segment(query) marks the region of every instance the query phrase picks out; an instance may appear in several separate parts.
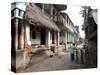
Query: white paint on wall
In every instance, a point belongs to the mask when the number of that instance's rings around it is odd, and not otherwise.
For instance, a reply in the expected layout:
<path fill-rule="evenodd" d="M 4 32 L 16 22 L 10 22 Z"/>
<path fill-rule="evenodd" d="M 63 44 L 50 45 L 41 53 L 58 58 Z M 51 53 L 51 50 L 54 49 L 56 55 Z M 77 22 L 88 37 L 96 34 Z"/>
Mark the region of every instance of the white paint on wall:
<path fill-rule="evenodd" d="M 50 36 L 51 37 L 50 31 L 48 31 L 48 46 L 50 46 L 51 42 Z"/>
<path fill-rule="evenodd" d="M 49 30 L 50 34 L 50 46 L 52 43 L 52 34 Z"/>
<path fill-rule="evenodd" d="M 52 43 L 52 35 L 50 31 L 48 30 L 46 30 L 46 45 L 49 47 Z"/>
<path fill-rule="evenodd" d="M 26 25 L 26 35 L 25 33 L 26 37 L 25 41 L 26 41 L 28 45 L 31 45 L 30 36 L 30 26 L 28 25 Z"/>

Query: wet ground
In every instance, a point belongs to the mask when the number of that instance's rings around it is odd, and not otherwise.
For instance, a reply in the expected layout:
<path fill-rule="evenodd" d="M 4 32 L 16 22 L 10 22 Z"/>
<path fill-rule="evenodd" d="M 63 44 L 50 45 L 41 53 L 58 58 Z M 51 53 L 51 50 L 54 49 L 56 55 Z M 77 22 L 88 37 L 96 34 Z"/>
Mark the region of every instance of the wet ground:
<path fill-rule="evenodd" d="M 30 63 L 27 67 L 27 68 L 23 70 L 23 69 L 18 72 L 34 72 L 45 71 L 49 71 L 62 70 L 77 69 L 84 68 L 88 68 L 82 64 L 78 63 L 74 62 L 76 61 L 73 62 L 71 61 L 70 52 L 63 52 L 59 55 L 61 56 L 56 56 L 50 57 L 42 53 L 37 54 L 32 57 L 32 61 Z"/>

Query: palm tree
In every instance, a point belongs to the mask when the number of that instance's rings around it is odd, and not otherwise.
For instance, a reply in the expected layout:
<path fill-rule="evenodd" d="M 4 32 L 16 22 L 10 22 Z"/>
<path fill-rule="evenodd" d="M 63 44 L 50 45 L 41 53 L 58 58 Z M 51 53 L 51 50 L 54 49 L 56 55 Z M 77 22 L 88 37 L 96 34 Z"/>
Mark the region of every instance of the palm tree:
<path fill-rule="evenodd" d="M 80 11 L 80 14 L 82 14 L 82 16 L 84 19 L 83 25 L 83 29 L 84 31 L 84 27 L 88 25 L 88 10 L 91 8 L 88 6 L 82 6 L 83 10 Z"/>

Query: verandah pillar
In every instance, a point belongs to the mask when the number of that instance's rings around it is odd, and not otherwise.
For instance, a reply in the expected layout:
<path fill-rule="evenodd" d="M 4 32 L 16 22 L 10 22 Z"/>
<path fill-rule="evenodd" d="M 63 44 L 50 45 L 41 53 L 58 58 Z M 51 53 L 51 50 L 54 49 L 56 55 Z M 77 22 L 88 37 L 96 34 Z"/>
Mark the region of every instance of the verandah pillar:
<path fill-rule="evenodd" d="M 50 47 L 50 35 L 51 37 L 50 31 L 48 31 L 48 47 Z"/>
<path fill-rule="evenodd" d="M 24 28 L 23 21 L 21 21 L 20 27 L 20 31 L 19 38 L 20 36 L 19 41 L 20 45 L 19 43 L 20 47 L 19 45 L 20 49 L 23 49 L 24 47 Z"/>
<path fill-rule="evenodd" d="M 57 38 L 58 36 L 57 42 L 58 47 L 59 46 L 60 40 L 60 32 L 57 32 Z"/>
<path fill-rule="evenodd" d="M 15 29 L 15 33 L 14 44 L 15 50 L 18 50 L 18 48 L 21 49 L 25 48 L 24 47 L 24 29 L 22 21 L 21 24 L 19 24 L 19 19 L 17 18 L 16 17 L 14 21 Z M 20 29 L 19 27 L 20 26 Z M 20 34 L 19 35 L 19 33 L 20 33 Z"/>
<path fill-rule="evenodd" d="M 18 25 L 19 19 L 17 18 L 16 17 L 14 21 L 15 29 L 15 33 L 14 46 L 15 50 L 19 49 L 18 48 Z"/>
<path fill-rule="evenodd" d="M 26 24 L 25 31 L 25 44 L 31 45 L 30 36 L 30 25 Z"/>
<path fill-rule="evenodd" d="M 67 40 L 68 42 L 67 37 L 67 32 L 65 32 L 65 49 L 67 50 L 68 45 L 67 47 Z"/>
<path fill-rule="evenodd" d="M 54 43 L 56 44 L 57 43 L 56 38 L 56 32 L 54 32 Z"/>
<path fill-rule="evenodd" d="M 25 47 L 24 52 L 23 56 L 24 54 L 23 58 L 24 62 L 23 60 L 24 66 L 25 69 L 28 64 L 30 60 L 30 57 L 32 56 L 26 56 L 31 54 L 27 54 L 32 51 L 30 50 L 32 49 L 31 47 L 30 34 L 30 25 L 29 24 L 25 22 L 24 37 L 24 45 Z M 28 48 L 28 49 L 27 50 L 27 48 Z"/>

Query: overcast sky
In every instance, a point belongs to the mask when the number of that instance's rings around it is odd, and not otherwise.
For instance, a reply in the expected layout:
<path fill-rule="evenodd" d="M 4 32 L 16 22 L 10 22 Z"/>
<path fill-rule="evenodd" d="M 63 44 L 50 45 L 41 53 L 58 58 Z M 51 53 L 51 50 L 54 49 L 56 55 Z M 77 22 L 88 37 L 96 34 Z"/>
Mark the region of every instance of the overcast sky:
<path fill-rule="evenodd" d="M 85 35 L 84 36 L 84 31 L 82 30 L 83 18 L 81 14 L 80 13 L 81 9 L 82 10 L 81 6 L 73 5 L 68 5 L 67 8 L 67 10 L 63 11 L 67 13 L 74 24 L 74 25 L 78 25 L 79 27 L 80 35 L 83 39 Z"/>
<path fill-rule="evenodd" d="M 96 0 L 42 0 L 44 1 L 40 0 L 36 1 L 38 0 L 16 0 L 18 1 L 22 1 L 25 2 L 23 1 L 28 2 L 30 1 L 31 3 L 32 1 L 35 2 L 43 3 L 41 2 L 48 3 L 59 3 L 57 4 L 61 3 L 62 4 L 66 4 L 67 2 L 67 10 L 65 11 L 69 16 L 74 24 L 74 25 L 78 25 L 79 26 L 80 36 L 84 38 L 84 31 L 82 29 L 83 19 L 80 13 L 81 9 L 82 11 L 81 5 L 84 6 L 84 5 L 93 6 L 95 7 L 97 2 Z M 11 0 L 13 1 L 15 0 Z"/>
<path fill-rule="evenodd" d="M 74 25 L 78 25 L 79 27 L 80 35 L 83 39 L 85 36 L 84 31 L 82 29 L 83 22 L 83 18 L 81 12 L 82 8 L 81 5 L 69 5 L 71 4 L 67 5 L 67 9 L 63 12 L 66 12 L 68 14 L 72 21 Z M 93 9 L 98 9 L 94 6 L 89 6 Z"/>

